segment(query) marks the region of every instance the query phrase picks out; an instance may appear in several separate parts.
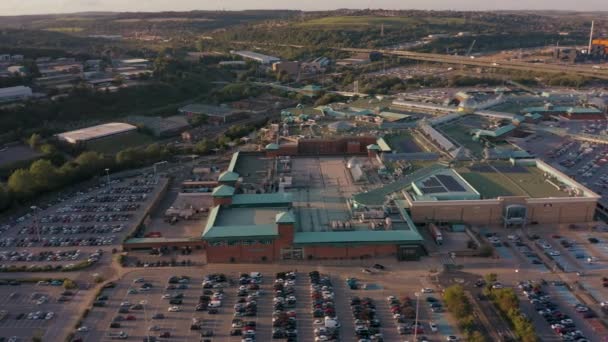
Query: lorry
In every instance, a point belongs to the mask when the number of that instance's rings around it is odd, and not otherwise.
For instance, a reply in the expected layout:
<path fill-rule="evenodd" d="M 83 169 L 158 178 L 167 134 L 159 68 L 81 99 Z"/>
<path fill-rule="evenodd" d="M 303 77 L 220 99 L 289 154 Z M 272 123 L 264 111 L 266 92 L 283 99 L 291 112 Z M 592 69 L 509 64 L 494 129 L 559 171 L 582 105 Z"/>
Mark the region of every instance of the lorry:
<path fill-rule="evenodd" d="M 439 227 L 432 223 L 431 223 L 429 227 L 430 232 L 433 238 L 437 245 L 442 245 L 443 241 L 442 233 Z"/>

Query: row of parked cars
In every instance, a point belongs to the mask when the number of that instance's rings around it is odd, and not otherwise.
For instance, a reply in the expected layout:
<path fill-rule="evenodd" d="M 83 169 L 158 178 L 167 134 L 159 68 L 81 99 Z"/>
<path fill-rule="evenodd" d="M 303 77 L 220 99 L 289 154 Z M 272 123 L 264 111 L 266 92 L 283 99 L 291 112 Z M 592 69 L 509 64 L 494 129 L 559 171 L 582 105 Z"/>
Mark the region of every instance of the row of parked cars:
<path fill-rule="evenodd" d="M 335 298 L 332 282 L 329 276 L 320 274 L 317 270 L 309 273 L 310 282 L 311 312 L 313 316 L 315 325 L 321 325 L 314 329 L 315 341 L 336 341 L 340 339 L 340 324 L 336 313 L 334 300 Z"/>
<path fill-rule="evenodd" d="M 133 215 L 129 213 L 114 213 L 110 214 L 65 214 L 61 215 L 53 214 L 45 216 L 40 219 L 40 223 L 75 223 L 98 222 L 115 222 L 126 221 L 130 219 Z"/>
<path fill-rule="evenodd" d="M 118 224 L 103 224 L 81 225 L 34 225 L 23 227 L 19 232 L 20 235 L 28 234 L 31 235 L 56 235 L 63 234 L 67 235 L 78 234 L 104 234 L 121 232 L 126 225 L 120 223 Z"/>
<path fill-rule="evenodd" d="M 383 335 L 381 334 L 380 329 L 381 323 L 376 314 L 376 307 L 372 299 L 367 297 L 362 298 L 356 297 L 352 297 L 350 301 L 351 311 L 353 316 L 355 328 L 355 334 L 359 342 L 367 342 L 376 341 L 380 342 L 384 341 Z"/>
<path fill-rule="evenodd" d="M 541 284 L 531 281 L 526 281 L 518 283 L 518 288 L 521 289 L 524 295 L 534 307 L 538 314 L 542 316 L 550 325 L 552 330 L 561 337 L 562 341 L 588 342 L 588 340 L 581 331 L 577 329 L 575 324 L 571 317 L 561 311 L 558 306 L 552 301 L 550 296 L 544 291 Z M 585 318 L 591 318 L 596 316 L 588 307 L 581 304 L 576 304 L 574 310 Z M 560 283 L 555 285 L 558 286 L 564 286 Z"/>
<path fill-rule="evenodd" d="M 257 325 L 256 321 L 251 320 L 251 317 L 255 317 L 258 313 L 257 300 L 261 294 L 260 287 L 263 277 L 261 273 L 257 272 L 241 273 L 238 281 L 237 298 L 237 302 L 233 307 L 234 310 L 230 333 L 231 336 L 241 336 L 241 341 L 246 342 L 251 342 L 256 341 L 256 333 Z"/>
<path fill-rule="evenodd" d="M 295 272 L 277 272 L 273 287 L 275 295 L 273 299 L 273 306 L 274 310 L 272 318 L 272 327 L 273 325 L 272 336 L 273 339 L 286 339 L 290 342 L 296 342 L 298 337 L 297 326 L 297 320 L 295 308 L 297 301 L 295 293 L 295 289 L 297 276 Z"/>
<path fill-rule="evenodd" d="M 125 203 L 121 204 L 77 204 L 65 206 L 60 208 L 56 210 L 56 213 L 71 213 L 86 212 L 90 213 L 95 212 L 118 212 L 135 211 L 140 207 L 140 203 Z"/>

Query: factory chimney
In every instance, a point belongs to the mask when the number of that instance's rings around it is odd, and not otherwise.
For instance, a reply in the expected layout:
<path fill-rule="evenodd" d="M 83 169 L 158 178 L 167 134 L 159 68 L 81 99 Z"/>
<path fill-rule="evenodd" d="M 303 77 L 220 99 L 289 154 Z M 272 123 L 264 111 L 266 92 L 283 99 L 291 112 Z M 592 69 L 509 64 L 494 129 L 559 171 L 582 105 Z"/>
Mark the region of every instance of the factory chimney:
<path fill-rule="evenodd" d="M 588 49 L 587 54 L 589 55 L 591 54 L 591 50 L 593 37 L 594 26 L 594 22 L 592 19 L 590 34 Z"/>

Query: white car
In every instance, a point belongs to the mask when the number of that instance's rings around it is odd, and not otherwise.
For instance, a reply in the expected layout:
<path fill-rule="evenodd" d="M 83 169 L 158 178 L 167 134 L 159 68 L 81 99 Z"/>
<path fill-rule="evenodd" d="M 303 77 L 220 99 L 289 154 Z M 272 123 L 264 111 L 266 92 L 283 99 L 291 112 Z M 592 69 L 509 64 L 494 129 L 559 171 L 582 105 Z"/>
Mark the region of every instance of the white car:
<path fill-rule="evenodd" d="M 600 301 L 600 306 L 604 307 L 608 306 L 608 301 L 602 301 L 601 303 Z"/>
<path fill-rule="evenodd" d="M 161 298 L 164 299 L 169 299 L 171 298 L 171 294 L 163 294 Z"/>
<path fill-rule="evenodd" d="M 459 340 L 457 336 L 451 335 L 446 337 L 446 341 L 457 341 Z"/>
<path fill-rule="evenodd" d="M 149 327 L 148 330 L 149 331 L 156 331 L 160 330 L 160 327 L 157 325 L 153 325 Z"/>
<path fill-rule="evenodd" d="M 181 311 L 181 308 L 178 306 L 170 306 L 168 309 L 169 312 L 177 312 Z"/>
<path fill-rule="evenodd" d="M 560 252 L 555 250 L 552 250 L 548 252 L 549 255 L 554 256 L 560 256 L 561 254 Z"/>
<path fill-rule="evenodd" d="M 322 325 L 324 324 L 323 320 L 318 319 L 314 321 L 313 324 L 316 325 Z"/>
<path fill-rule="evenodd" d="M 435 291 L 431 288 L 422 288 L 422 293 L 432 293 Z"/>
<path fill-rule="evenodd" d="M 77 331 L 80 332 L 87 332 L 89 331 L 88 327 L 84 326 L 82 326 L 78 328 Z"/>
<path fill-rule="evenodd" d="M 493 289 L 502 289 L 503 287 L 503 285 L 501 283 L 497 282 L 495 282 L 492 286 Z"/>
<path fill-rule="evenodd" d="M 438 327 L 436 323 L 432 322 L 430 322 L 429 325 L 431 332 L 436 332 L 438 331 Z"/>

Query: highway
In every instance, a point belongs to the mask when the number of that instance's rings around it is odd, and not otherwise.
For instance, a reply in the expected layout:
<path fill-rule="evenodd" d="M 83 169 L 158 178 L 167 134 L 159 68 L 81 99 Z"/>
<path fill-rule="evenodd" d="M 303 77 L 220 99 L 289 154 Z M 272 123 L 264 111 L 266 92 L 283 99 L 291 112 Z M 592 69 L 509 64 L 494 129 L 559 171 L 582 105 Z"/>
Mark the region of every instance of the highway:
<path fill-rule="evenodd" d="M 550 73 L 563 73 L 608 80 L 608 70 L 593 69 L 589 66 L 566 65 L 562 65 L 513 61 L 496 60 L 495 58 L 481 57 L 472 58 L 464 56 L 459 56 L 417 52 L 398 50 L 382 50 L 349 48 L 339 48 L 339 50 L 358 53 L 362 52 L 367 53 L 374 51 L 380 52 L 386 55 L 395 55 L 409 59 L 450 64 L 454 64 L 492 68 L 541 72 Z"/>

